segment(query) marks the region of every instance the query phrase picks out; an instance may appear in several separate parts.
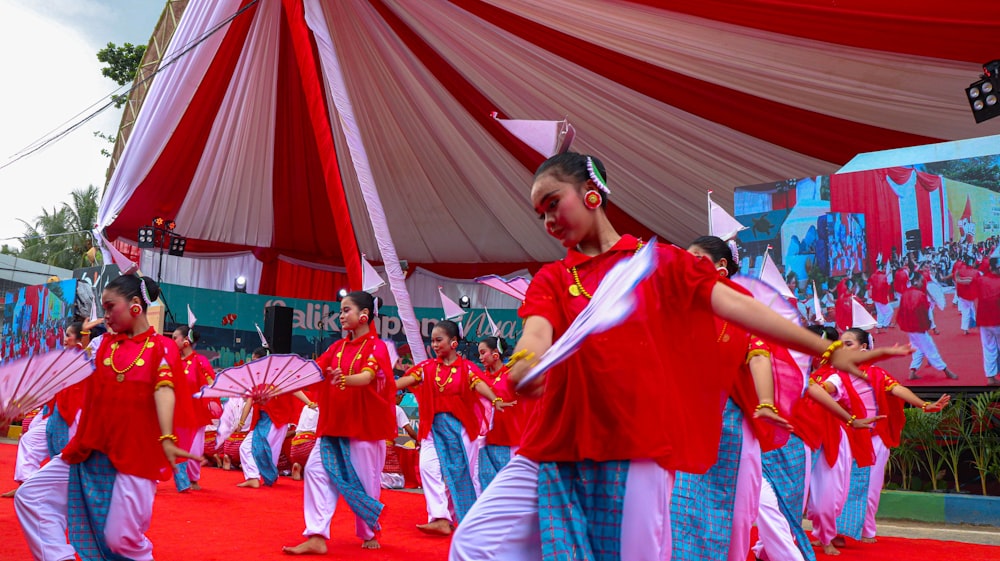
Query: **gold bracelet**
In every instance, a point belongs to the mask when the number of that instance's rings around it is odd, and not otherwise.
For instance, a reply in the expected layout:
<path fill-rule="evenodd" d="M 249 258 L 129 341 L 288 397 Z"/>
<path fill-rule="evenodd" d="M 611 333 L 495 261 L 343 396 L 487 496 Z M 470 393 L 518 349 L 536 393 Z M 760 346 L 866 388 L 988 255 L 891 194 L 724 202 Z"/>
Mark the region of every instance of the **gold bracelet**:
<path fill-rule="evenodd" d="M 162 443 L 164 441 L 169 439 L 176 443 L 178 442 L 178 437 L 174 434 L 165 434 L 167 435 L 162 435 L 158 438 L 158 442 Z"/>
<path fill-rule="evenodd" d="M 831 343 L 827 349 L 823 352 L 821 356 L 820 365 L 825 365 L 830 364 L 833 355 L 836 350 L 843 346 L 843 342 L 839 340 Z"/>
<path fill-rule="evenodd" d="M 494 408 L 495 408 L 498 402 L 502 402 L 503 400 L 501 397 L 497 396 L 492 400 L 492 404 Z"/>
<path fill-rule="evenodd" d="M 854 428 L 853 426 L 853 422 L 857 419 L 856 415 L 851 415 L 851 416 L 850 420 L 845 423 L 846 424 L 848 428 Z"/>
<path fill-rule="evenodd" d="M 925 401 L 922 405 L 921 407 L 923 411 L 926 411 L 927 407 L 931 405 L 931 403 Z"/>
<path fill-rule="evenodd" d="M 508 369 L 512 367 L 519 361 L 524 360 L 530 361 L 535 358 L 535 353 L 529 351 L 525 349 L 523 349 L 515 353 L 511 357 L 506 364 L 506 366 Z"/>
<path fill-rule="evenodd" d="M 772 410 L 776 415 L 780 415 L 778 408 L 774 404 L 770 403 L 759 403 L 755 408 L 755 412 L 759 411 L 766 408 Z"/>
<path fill-rule="evenodd" d="M 82 330 L 78 333 L 81 335 L 89 335 L 92 333 L 88 330 Z"/>

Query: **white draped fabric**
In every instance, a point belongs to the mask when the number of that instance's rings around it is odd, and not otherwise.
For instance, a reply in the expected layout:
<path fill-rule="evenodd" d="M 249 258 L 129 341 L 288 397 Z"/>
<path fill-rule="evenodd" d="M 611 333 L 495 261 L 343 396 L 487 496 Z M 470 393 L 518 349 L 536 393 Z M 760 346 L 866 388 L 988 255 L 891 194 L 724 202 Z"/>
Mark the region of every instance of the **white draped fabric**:
<path fill-rule="evenodd" d="M 161 256 L 159 250 L 143 249 L 141 255 L 140 268 L 146 276 L 169 283 L 223 291 L 233 291 L 236 277 L 243 276 L 247 279 L 247 293 L 259 293 L 259 282 L 262 266 L 261 262 L 250 252 L 231 254 L 200 254 L 193 256 L 175 257 L 166 253 L 162 254 L 162 278 L 160 272 Z"/>

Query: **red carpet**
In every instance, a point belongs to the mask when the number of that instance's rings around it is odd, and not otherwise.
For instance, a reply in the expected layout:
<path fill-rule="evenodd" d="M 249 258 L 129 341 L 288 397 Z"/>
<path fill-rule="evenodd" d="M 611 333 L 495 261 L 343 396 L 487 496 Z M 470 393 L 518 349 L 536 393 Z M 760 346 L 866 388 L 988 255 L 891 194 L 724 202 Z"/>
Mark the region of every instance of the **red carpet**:
<path fill-rule="evenodd" d="M 238 561 L 282 559 L 281 546 L 298 544 L 302 528 L 302 483 L 283 478 L 271 489 L 239 489 L 234 486 L 243 479 L 239 473 L 210 468 L 203 470 L 203 491 L 182 495 L 175 492 L 172 482 L 162 483 L 156 499 L 154 519 L 149 535 L 155 546 L 154 553 L 158 560 Z M 354 517 L 342 501 L 333 522 L 329 553 L 321 559 L 347 560 L 362 559 L 369 560 L 442 561 L 447 558 L 448 540 L 422 535 L 413 526 L 426 517 L 422 495 L 397 491 L 383 491 L 382 499 L 387 505 L 383 520 L 382 550 L 360 551 L 360 541 L 354 535 Z M 864 545 L 850 541 L 837 559 L 841 561 L 904 559 L 946 559 L 968 561 L 995 561 L 1000 559 L 1000 547 L 978 546 L 954 542 L 881 538 L 878 544 Z M 12 499 L 0 499 L 0 560 L 29 560 L 30 556 L 15 516 Z M 11 483 L 16 447 L 0 444 L 0 488 L 6 490 Z"/>

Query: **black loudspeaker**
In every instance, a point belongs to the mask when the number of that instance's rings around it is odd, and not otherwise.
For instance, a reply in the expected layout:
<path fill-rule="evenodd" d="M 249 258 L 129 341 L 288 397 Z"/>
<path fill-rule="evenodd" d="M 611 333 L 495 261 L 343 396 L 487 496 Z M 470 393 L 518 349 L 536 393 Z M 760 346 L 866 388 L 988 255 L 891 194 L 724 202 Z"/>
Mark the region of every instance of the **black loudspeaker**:
<path fill-rule="evenodd" d="M 908 251 L 919 251 L 921 248 L 921 234 L 919 229 L 915 229 L 905 232 L 905 249 Z"/>
<path fill-rule="evenodd" d="M 269 306 L 265 308 L 265 318 L 264 335 L 269 344 L 270 353 L 287 354 L 291 353 L 292 331 L 293 308 L 284 306 Z"/>

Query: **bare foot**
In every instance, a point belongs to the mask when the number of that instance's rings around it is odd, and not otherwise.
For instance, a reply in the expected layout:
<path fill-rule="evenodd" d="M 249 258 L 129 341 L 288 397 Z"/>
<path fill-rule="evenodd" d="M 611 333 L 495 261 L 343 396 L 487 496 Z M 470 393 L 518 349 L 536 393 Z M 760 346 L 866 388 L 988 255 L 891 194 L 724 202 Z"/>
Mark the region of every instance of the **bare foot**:
<path fill-rule="evenodd" d="M 202 489 L 197 481 L 192 481 L 191 484 L 190 489 L 194 491 L 199 491 Z"/>
<path fill-rule="evenodd" d="M 918 379 L 920 378 L 917 374 L 916 368 L 915 370 L 911 368 L 909 372 L 909 379 L 912 380 Z"/>
<path fill-rule="evenodd" d="M 996 376 L 989 377 L 988 380 L 988 385 L 1000 385 L 1000 376 L 994 375 Z"/>
<path fill-rule="evenodd" d="M 877 539 L 874 537 L 862 537 L 860 541 L 862 543 L 870 544 L 877 543 Z"/>
<path fill-rule="evenodd" d="M 839 548 L 841 547 L 845 547 L 846 543 L 845 539 L 841 536 L 835 536 L 831 541 L 831 545 L 832 545 Z"/>
<path fill-rule="evenodd" d="M 17 488 L 16 488 L 9 491 L 0 494 L 0 498 L 12 498 L 16 495 Z"/>
<path fill-rule="evenodd" d="M 322 555 L 327 553 L 327 547 L 325 539 L 321 536 L 313 535 L 308 538 L 305 542 L 293 547 L 286 546 L 281 549 L 285 554 L 294 555 Z"/>
<path fill-rule="evenodd" d="M 259 488 L 261 484 L 259 479 L 253 478 L 254 479 L 249 479 L 237 485 L 237 487 L 250 488 Z"/>
<path fill-rule="evenodd" d="M 946 367 L 943 372 L 944 372 L 947 377 L 951 379 L 958 379 L 958 375 L 957 375 L 948 369 Z"/>
<path fill-rule="evenodd" d="M 299 463 L 295 463 L 292 467 L 291 472 L 291 479 L 297 481 L 302 480 L 302 467 Z"/>
<path fill-rule="evenodd" d="M 424 533 L 434 535 L 447 536 L 452 533 L 452 529 L 451 524 L 448 520 L 439 518 L 429 523 L 416 525 L 418 530 Z"/>
<path fill-rule="evenodd" d="M 833 556 L 840 555 L 840 551 L 835 547 L 831 544 L 821 544 L 822 549 L 824 554 Z"/>
<path fill-rule="evenodd" d="M 363 541 L 362 546 L 360 546 L 364 549 L 380 549 L 380 544 L 377 539 L 372 539 Z"/>
<path fill-rule="evenodd" d="M 222 464 L 222 469 L 227 471 L 232 470 L 232 464 L 231 459 L 229 455 L 224 455 L 223 458 Z"/>

